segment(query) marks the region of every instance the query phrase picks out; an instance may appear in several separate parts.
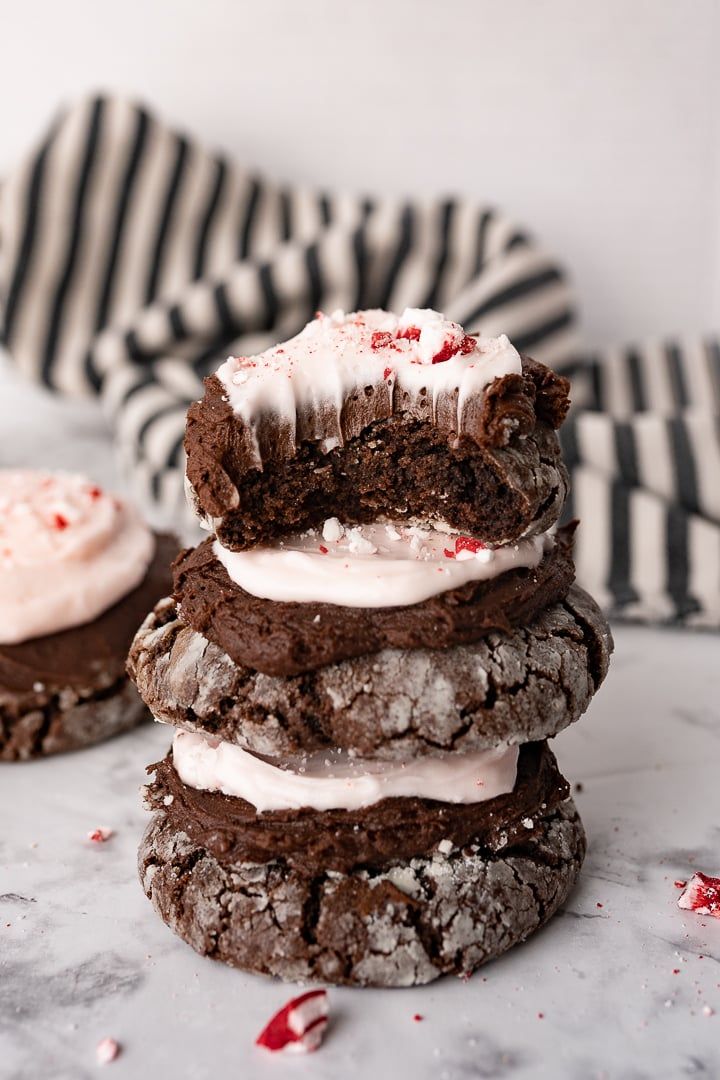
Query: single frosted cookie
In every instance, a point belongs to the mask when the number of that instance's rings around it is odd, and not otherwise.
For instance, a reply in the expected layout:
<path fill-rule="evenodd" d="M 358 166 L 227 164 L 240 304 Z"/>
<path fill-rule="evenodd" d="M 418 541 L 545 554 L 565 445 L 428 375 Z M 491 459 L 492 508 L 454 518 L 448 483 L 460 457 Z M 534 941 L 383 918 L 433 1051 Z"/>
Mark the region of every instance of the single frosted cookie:
<path fill-rule="evenodd" d="M 608 624 L 594 601 L 575 585 L 563 601 L 545 610 L 531 625 L 505 633 L 492 631 L 481 642 L 442 650 L 384 650 L 296 676 L 273 678 L 233 662 L 222 649 L 182 623 L 171 600 L 162 601 L 143 623 L 130 650 L 128 668 L 153 716 L 166 723 L 211 734 L 260 754 L 275 756 L 339 747 L 366 757 L 398 759 L 445 750 L 483 750 L 504 742 L 517 744 L 552 737 L 582 715 L 607 671 L 612 642 Z"/>
<path fill-rule="evenodd" d="M 476 844 L 445 854 L 445 846 L 431 855 L 395 861 L 380 870 L 357 867 L 345 873 L 332 871 L 303 872 L 278 859 L 253 863 L 215 855 L 178 828 L 167 808 L 156 813 L 142 840 L 139 853 L 139 873 L 144 890 L 165 923 L 197 951 L 233 966 L 291 981 L 319 981 L 343 985 L 405 987 L 427 983 L 444 974 L 465 975 L 522 941 L 546 922 L 565 901 L 579 874 L 586 847 L 584 829 L 571 798 L 554 809 L 534 814 L 520 836 L 493 850 Z"/>
<path fill-rule="evenodd" d="M 234 582 L 218 556 L 212 539 L 182 553 L 173 567 L 174 595 L 184 623 L 220 647 L 235 663 L 270 675 L 283 676 L 295 675 L 385 649 L 442 649 L 478 641 L 494 629 L 507 630 L 532 622 L 542 611 L 565 597 L 573 581 L 572 528 L 561 530 L 557 537 L 536 537 L 502 549 L 477 551 L 472 540 L 436 534 L 437 547 L 420 541 L 417 536 L 423 530 L 411 529 L 419 561 L 408 567 L 398 559 L 382 559 L 378 567 L 373 566 L 374 554 L 347 555 L 321 534 L 312 541 L 318 550 L 231 553 L 228 562 L 242 561 L 243 582 L 257 591 L 261 573 L 268 575 L 270 588 L 283 588 L 287 576 L 289 588 L 310 590 L 301 602 L 283 602 L 251 593 Z M 348 599 L 368 606 L 350 606 L 336 597 L 345 573 L 362 572 L 347 584 Z M 398 529 L 379 526 L 374 533 L 391 532 L 393 539 L 385 545 L 393 555 L 400 546 L 407 548 Z M 393 570 L 417 572 L 418 581 L 391 576 Z M 395 593 L 407 602 L 400 606 L 372 606 L 380 601 L 391 602 Z M 314 597 L 335 594 L 335 602 L 316 601 Z M 491 577 L 493 558 L 501 562 L 499 571 Z M 454 573 L 462 584 L 450 589 Z M 476 569 L 484 577 L 470 577 Z"/>
<path fill-rule="evenodd" d="M 170 582 L 168 564 L 178 549 L 170 536 L 154 536 L 132 509 L 82 478 L 61 474 L 0 471 L 0 502 L 3 517 L 0 568 L 0 760 L 18 760 L 86 746 L 128 729 L 147 717 L 147 711 L 125 671 L 126 654 L 133 637 L 147 611 L 166 591 Z"/>
<path fill-rule="evenodd" d="M 555 433 L 568 411 L 568 381 L 517 352 L 506 338 L 488 339 L 470 335 L 435 312 L 409 309 L 400 317 L 381 311 L 319 316 L 294 338 L 255 357 L 230 358 L 206 383 L 205 397 L 189 409 L 186 436 L 188 492 L 197 511 L 228 549 L 239 550 L 319 525 L 333 515 L 351 524 L 390 519 L 440 520 L 487 543 L 500 543 L 546 530 L 558 519 L 568 482 Z"/>

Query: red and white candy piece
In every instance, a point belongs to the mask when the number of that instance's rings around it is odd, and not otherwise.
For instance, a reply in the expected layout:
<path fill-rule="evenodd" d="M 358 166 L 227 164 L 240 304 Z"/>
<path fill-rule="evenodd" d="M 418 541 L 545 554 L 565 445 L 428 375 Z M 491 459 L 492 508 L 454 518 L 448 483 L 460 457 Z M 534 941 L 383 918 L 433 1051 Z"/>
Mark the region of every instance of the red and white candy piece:
<path fill-rule="evenodd" d="M 88 832 L 87 836 L 87 840 L 93 843 L 105 843 L 112 837 L 114 830 L 108 827 L 99 827 Z"/>
<path fill-rule="evenodd" d="M 321 989 L 308 992 L 291 1000 L 278 1012 L 271 1019 L 256 1040 L 256 1045 L 261 1046 L 271 1051 L 310 1052 L 318 1048 L 322 1040 L 328 1021 L 328 1003 L 327 992 Z"/>
<path fill-rule="evenodd" d="M 720 877 L 712 877 L 697 871 L 688 882 L 678 901 L 678 905 L 681 909 L 693 911 L 698 914 L 720 918 Z"/>

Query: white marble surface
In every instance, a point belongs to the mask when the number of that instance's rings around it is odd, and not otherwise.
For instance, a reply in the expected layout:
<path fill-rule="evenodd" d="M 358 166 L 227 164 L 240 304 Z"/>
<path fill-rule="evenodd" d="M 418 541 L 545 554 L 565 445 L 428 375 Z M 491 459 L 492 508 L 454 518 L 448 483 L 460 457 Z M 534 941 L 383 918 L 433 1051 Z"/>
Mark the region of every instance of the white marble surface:
<path fill-rule="evenodd" d="M 699 868 L 720 874 L 720 643 L 717 637 L 617 627 L 617 651 L 609 680 L 584 720 L 555 744 L 564 773 L 583 787 L 576 797 L 590 837 L 590 851 L 579 886 L 562 914 L 534 938 L 465 982 L 452 978 L 416 991 L 331 991 L 332 1026 L 319 1053 L 296 1061 L 273 1057 L 253 1047 L 254 1036 L 292 989 L 200 958 L 170 933 L 154 914 L 135 877 L 135 850 L 145 819 L 138 797 L 144 765 L 160 757 L 169 741 L 167 731 L 150 726 L 88 751 L 38 763 L 0 766 L 0 1076 L 5 1080 L 81 1080 L 96 1075 L 95 1044 L 109 1034 L 122 1044 L 122 1055 L 106 1068 L 116 1080 L 150 1078 L 370 1077 L 448 1080 L 473 1077 L 634 1080 L 720 1076 L 720 921 L 679 911 L 674 881 Z M 104 484 L 113 481 L 112 459 L 102 420 L 92 408 L 64 405 L 19 384 L 0 366 L 0 463 L 84 467 Z M 100 824 L 116 830 L 106 845 L 90 845 L 85 833 Z"/>

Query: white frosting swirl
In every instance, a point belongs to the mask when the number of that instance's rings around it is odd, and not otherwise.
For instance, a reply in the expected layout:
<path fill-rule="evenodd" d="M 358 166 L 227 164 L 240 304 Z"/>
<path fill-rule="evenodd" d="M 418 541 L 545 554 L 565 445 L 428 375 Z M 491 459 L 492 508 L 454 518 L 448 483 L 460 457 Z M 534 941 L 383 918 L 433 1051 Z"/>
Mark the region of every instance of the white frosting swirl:
<path fill-rule="evenodd" d="M 407 309 L 400 317 L 380 309 L 348 313 L 338 310 L 327 316 L 321 313 L 296 336 L 252 357 L 229 357 L 216 373 L 226 392 L 228 402 L 252 430 L 261 414 L 268 412 L 283 416 L 294 431 L 298 416 L 318 413 L 320 428 L 327 426 L 327 404 L 338 417 L 348 396 L 367 387 L 385 386 L 390 398 L 395 385 L 413 401 L 429 400 L 434 416 L 439 398 L 455 396 L 459 430 L 466 402 L 483 391 L 496 377 L 522 373 L 521 357 L 505 335 L 493 338 L 465 334 L 463 328 L 432 309 Z"/>
<path fill-rule="evenodd" d="M 144 577 L 155 549 L 154 536 L 133 508 L 101 490 L 82 476 L 15 470 L 0 470 L 0 644 L 13 644 L 90 622 L 137 586 Z"/>
<path fill-rule="evenodd" d="M 484 581 L 518 567 L 535 568 L 555 541 L 549 533 L 493 549 L 436 523 L 432 526 L 408 526 L 404 524 L 377 524 L 346 528 L 336 519 L 327 520 L 321 533 L 313 530 L 269 548 L 258 548 L 237 552 L 226 549 L 216 540 L 212 549 L 234 583 L 252 595 L 277 602 L 323 602 L 346 607 L 379 608 L 412 605 L 472 581 Z"/>
<path fill-rule="evenodd" d="M 260 758 L 235 745 L 206 735 L 177 730 L 173 742 L 173 764 L 181 780 L 194 789 L 220 792 L 246 800 L 260 812 L 308 807 L 320 811 L 335 809 L 357 810 L 391 797 L 420 797 L 454 804 L 470 804 L 485 801 L 514 790 L 517 771 L 518 746 L 500 747 L 480 752 L 416 758 L 407 762 L 391 762 L 354 759 L 340 752 L 310 755 L 290 769 Z"/>

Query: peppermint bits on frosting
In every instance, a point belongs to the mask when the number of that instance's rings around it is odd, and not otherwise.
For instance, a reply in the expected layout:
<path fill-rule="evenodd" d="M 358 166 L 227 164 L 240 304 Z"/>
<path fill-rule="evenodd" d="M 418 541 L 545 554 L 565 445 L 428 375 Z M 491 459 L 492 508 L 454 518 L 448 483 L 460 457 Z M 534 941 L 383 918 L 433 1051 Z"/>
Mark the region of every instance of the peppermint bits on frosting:
<path fill-rule="evenodd" d="M 295 439 L 299 428 L 305 438 L 331 439 L 336 447 L 347 402 L 356 398 L 371 399 L 378 416 L 390 415 L 396 407 L 427 415 L 434 422 L 439 408 L 446 410 L 448 401 L 456 413 L 457 430 L 461 432 L 467 403 L 478 398 L 495 379 L 522 373 L 521 357 L 506 337 L 487 338 L 466 333 L 463 327 L 433 310 L 408 308 L 400 316 L 378 309 L 348 313 L 336 310 L 329 315 L 319 313 L 297 336 L 254 357 L 228 358 L 216 373 L 232 410 L 242 419 L 251 432 L 256 432 L 262 416 L 277 416 Z"/>
<path fill-rule="evenodd" d="M 431 309 L 420 309 L 406 308 L 399 320 L 396 337 L 416 342 L 419 362 L 423 364 L 434 364 L 446 362 L 457 354 L 468 355 L 475 350 L 477 343 L 475 337 L 467 334 L 459 324 L 446 320 L 443 316 Z"/>
<path fill-rule="evenodd" d="M 89 622 L 136 587 L 144 577 L 154 550 L 154 537 L 135 511 L 79 475 L 21 470 L 0 470 L 0 609 L 4 612 L 0 628 L 0 643 L 13 644 Z"/>

